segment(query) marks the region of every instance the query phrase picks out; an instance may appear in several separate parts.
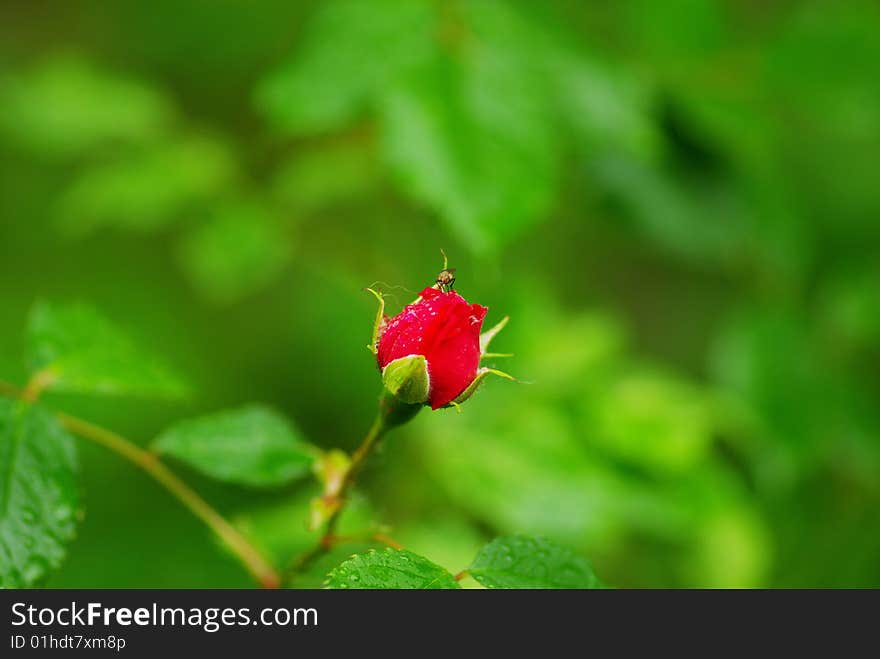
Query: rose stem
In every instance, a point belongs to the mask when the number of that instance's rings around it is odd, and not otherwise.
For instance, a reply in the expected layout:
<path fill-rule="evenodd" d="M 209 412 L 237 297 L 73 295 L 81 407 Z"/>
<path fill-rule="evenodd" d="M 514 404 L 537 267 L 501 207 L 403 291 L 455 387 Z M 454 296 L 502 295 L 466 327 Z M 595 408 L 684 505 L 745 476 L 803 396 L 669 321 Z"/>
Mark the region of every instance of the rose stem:
<path fill-rule="evenodd" d="M 380 398 L 378 412 L 370 428 L 361 443 L 352 455 L 351 463 L 344 477 L 338 493 L 339 505 L 329 518 L 324 531 L 316 545 L 292 561 L 287 571 L 289 578 L 304 570 L 318 558 L 332 548 L 336 540 L 335 530 L 348 501 L 348 494 L 355 482 L 356 477 L 369 457 L 389 430 L 408 421 L 418 413 L 422 406 L 403 403 L 390 394 L 385 390 Z M 377 534 L 372 538 L 393 547 L 396 543 L 389 543 L 381 536 Z"/>

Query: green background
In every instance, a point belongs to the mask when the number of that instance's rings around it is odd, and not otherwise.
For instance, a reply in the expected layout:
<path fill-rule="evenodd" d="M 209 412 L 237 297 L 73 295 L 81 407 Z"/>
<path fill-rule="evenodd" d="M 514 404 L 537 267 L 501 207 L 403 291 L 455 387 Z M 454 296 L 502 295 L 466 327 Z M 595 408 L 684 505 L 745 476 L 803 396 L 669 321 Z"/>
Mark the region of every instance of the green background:
<path fill-rule="evenodd" d="M 512 316 L 493 348 L 516 356 L 496 364 L 527 383 L 492 380 L 459 413 L 426 411 L 394 434 L 363 476 L 358 515 L 382 522 L 401 544 L 455 572 L 468 564 L 482 543 L 503 532 L 546 535 L 581 550 L 604 582 L 618 587 L 880 586 L 880 39 L 880 10 L 874 2 L 726 2 L 702 0 L 599 2 L 292 2 L 223 0 L 5 3 L 0 11 L 0 378 L 24 384 L 23 327 L 35 299 L 91 303 L 183 374 L 195 393 L 186 403 L 51 395 L 51 404 L 108 426 L 145 445 L 175 420 L 256 401 L 281 409 L 317 446 L 354 449 L 372 419 L 381 382 L 367 344 L 376 306 L 364 286 L 382 288 L 394 313 L 435 277 L 445 248 L 466 299 L 489 306 L 488 325 Z M 195 519 L 133 467 L 93 445 L 79 441 L 85 515 L 66 562 L 47 587 L 245 587 L 249 577 Z M 212 483 L 176 463 L 174 467 L 279 562 L 306 547 L 306 485 L 258 491 Z"/>

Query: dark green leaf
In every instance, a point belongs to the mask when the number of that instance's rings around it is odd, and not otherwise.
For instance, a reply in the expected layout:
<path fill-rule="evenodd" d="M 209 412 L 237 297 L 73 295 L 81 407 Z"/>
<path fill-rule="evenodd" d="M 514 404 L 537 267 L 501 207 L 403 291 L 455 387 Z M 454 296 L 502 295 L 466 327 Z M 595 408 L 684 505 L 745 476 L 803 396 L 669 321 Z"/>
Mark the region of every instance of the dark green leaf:
<path fill-rule="evenodd" d="M 218 480 L 254 486 L 275 486 L 288 483 L 309 473 L 317 453 L 281 415 L 263 406 L 249 406 L 182 422 L 165 431 L 155 442 L 154 447 L 160 452 L 171 456 Z"/>
<path fill-rule="evenodd" d="M 75 477 L 76 463 L 73 440 L 46 410 L 23 403 L 0 399 L 0 587 L 22 588 L 32 586 L 49 572 L 57 568 L 64 558 L 67 544 L 75 535 L 78 500 Z"/>
<path fill-rule="evenodd" d="M 587 560 L 572 550 L 540 537 L 508 536 L 495 539 L 481 550 L 467 572 L 483 585 L 489 588 L 522 589 L 593 589 L 602 587 Z"/>
<path fill-rule="evenodd" d="M 328 574 L 325 586 L 332 589 L 456 589 L 460 587 L 452 575 L 443 568 L 416 554 L 405 550 L 385 549 L 355 556 L 341 564 Z"/>
<path fill-rule="evenodd" d="M 27 330 L 27 364 L 32 373 L 45 370 L 49 376 L 49 388 L 57 391 L 97 394 L 168 397 L 180 397 L 186 394 L 185 386 L 167 368 L 148 353 L 139 349 L 115 326 L 89 307 L 77 304 L 61 306 L 38 303 L 31 312 Z"/>

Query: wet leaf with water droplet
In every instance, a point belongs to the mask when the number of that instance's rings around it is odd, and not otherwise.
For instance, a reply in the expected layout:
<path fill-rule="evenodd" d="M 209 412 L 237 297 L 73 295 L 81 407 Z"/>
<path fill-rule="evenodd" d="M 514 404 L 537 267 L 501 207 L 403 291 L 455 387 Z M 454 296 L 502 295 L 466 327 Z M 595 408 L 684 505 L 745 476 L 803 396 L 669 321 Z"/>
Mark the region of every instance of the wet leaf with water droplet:
<path fill-rule="evenodd" d="M 540 537 L 508 536 L 495 539 L 481 550 L 467 572 L 486 588 L 525 589 L 594 589 L 603 587 L 586 559 L 572 550 Z"/>
<path fill-rule="evenodd" d="M 39 406 L 0 399 L 0 587 L 22 588 L 32 586 L 60 564 L 65 555 L 66 545 L 74 536 L 76 525 L 77 494 L 75 477 L 76 465 L 73 440 L 48 411 Z"/>
<path fill-rule="evenodd" d="M 423 557 L 405 550 L 386 549 L 381 551 L 374 551 L 354 556 L 337 567 L 328 574 L 325 586 L 331 589 L 347 588 L 370 589 L 456 589 L 460 586 L 448 571 Z"/>

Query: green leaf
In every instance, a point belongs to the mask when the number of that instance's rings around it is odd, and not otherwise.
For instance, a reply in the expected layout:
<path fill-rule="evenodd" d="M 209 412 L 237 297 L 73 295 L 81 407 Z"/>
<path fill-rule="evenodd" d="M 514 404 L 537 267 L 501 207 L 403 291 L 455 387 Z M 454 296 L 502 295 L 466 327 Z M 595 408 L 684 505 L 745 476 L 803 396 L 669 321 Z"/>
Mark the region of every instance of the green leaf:
<path fill-rule="evenodd" d="M 409 195 L 439 211 L 443 220 L 462 240 L 478 251 L 489 250 L 521 233 L 549 209 L 554 195 L 558 169 L 550 120 L 532 100 L 541 96 L 540 89 L 523 89 L 521 94 L 505 93 L 504 85 L 515 88 L 513 69 L 498 71 L 487 55 L 485 65 L 470 69 L 453 62 L 439 62 L 436 68 L 399 91 L 385 95 L 382 111 L 384 157 L 396 180 Z"/>
<path fill-rule="evenodd" d="M 593 406 L 589 413 L 597 426 L 593 435 L 593 444 L 627 463 L 637 465 L 654 473 L 686 473 L 704 461 L 711 448 L 715 419 L 705 391 L 681 378 L 674 377 L 657 369 L 637 368 L 608 379 L 602 391 L 593 397 Z"/>
<path fill-rule="evenodd" d="M 117 154 L 116 159 L 86 168 L 63 193 L 56 210 L 59 224 L 71 234 L 82 235 L 105 225 L 144 231 L 154 230 L 179 218 L 224 191 L 234 176 L 235 167 L 231 154 L 223 143 L 203 137 L 180 140 L 172 144 L 161 144 Z"/>
<path fill-rule="evenodd" d="M 41 407 L 0 399 L 0 587 L 15 588 L 30 587 L 59 566 L 64 558 L 67 544 L 75 536 L 78 501 L 75 476 L 77 468 L 73 440 L 48 411 Z"/>
<path fill-rule="evenodd" d="M 262 86 L 258 100 L 271 119 L 298 134 L 342 128 L 372 109 L 378 116 L 382 131 L 380 138 L 384 160 L 403 189 L 414 198 L 433 207 L 460 238 L 478 250 L 490 249 L 520 233 L 548 210 L 554 196 L 558 165 L 552 117 L 546 101 L 547 87 L 532 52 L 522 49 L 523 37 L 530 38 L 528 22 L 504 4 L 470 3 L 443 13 L 425 1 L 391 2 L 384 8 L 357 2 L 330 3 L 321 7 L 306 30 L 304 46 L 288 66 Z"/>
<path fill-rule="evenodd" d="M 515 535 L 498 538 L 483 547 L 467 571 L 472 576 L 483 585 L 489 588 L 524 589 L 593 589 L 602 587 L 589 562 L 572 550 L 542 538 Z"/>
<path fill-rule="evenodd" d="M 356 0 L 342 0 L 322 4 L 307 25 L 301 45 L 292 59 L 260 85 L 257 91 L 256 104 L 278 128 L 298 134 L 319 133 L 347 126 L 369 107 L 373 94 L 419 66 L 432 53 L 435 46 L 432 3 L 421 0 L 376 0 L 366 3 Z"/>
<path fill-rule="evenodd" d="M 543 25 L 531 7 L 504 2 L 456 4 L 439 7 L 423 0 L 402 3 L 390 0 L 381 3 L 341 2 L 323 4 L 306 27 L 303 46 L 287 66 L 261 86 L 257 101 L 272 121 L 295 134 L 306 134 L 343 128 L 370 114 L 378 119 L 380 152 L 395 181 L 407 195 L 435 210 L 459 239 L 476 251 L 492 251 L 532 227 L 549 213 L 557 192 L 560 175 L 560 137 L 568 128 L 588 149 L 614 147 L 642 154 L 654 152 L 655 142 L 642 87 L 588 57 L 560 26 Z"/>
<path fill-rule="evenodd" d="M 174 113 L 167 99 L 154 89 L 138 81 L 114 76 L 98 69 L 91 63 L 76 57 L 56 57 L 25 73 L 0 81 L 0 135 L 37 155 L 54 158 L 68 158 L 110 142 L 143 142 L 161 133 L 171 121 Z"/>
<path fill-rule="evenodd" d="M 80 304 L 62 305 L 57 306 L 42 302 L 33 307 L 28 323 L 26 350 L 27 364 L 32 373 L 47 372 L 48 389 L 66 392 L 92 394 L 123 395 L 170 398 L 186 396 L 187 391 L 182 382 L 150 354 L 140 349 L 114 325 L 91 308 Z"/>
<path fill-rule="evenodd" d="M 291 257 L 290 240 L 276 218 L 262 205 L 252 202 L 240 202 L 225 205 L 219 208 L 208 222 L 197 227 L 185 237 L 180 249 L 180 261 L 196 289 L 206 298 L 218 304 L 227 304 L 242 298 L 266 285 L 278 276 Z"/>
<path fill-rule="evenodd" d="M 459 19 L 470 36 L 456 38 L 454 28 L 447 26 L 453 43 L 446 49 L 440 41 L 436 55 L 418 74 L 400 82 L 396 88 L 384 90 L 379 101 L 384 157 L 397 181 L 410 196 L 433 207 L 458 237 L 478 251 L 490 250 L 522 233 L 546 214 L 555 196 L 559 170 L 559 153 L 553 111 L 548 102 L 549 85 L 541 65 L 543 52 L 536 51 L 535 34 L 521 16 L 503 3 L 473 3 L 462 5 Z"/>
<path fill-rule="evenodd" d="M 327 576 L 325 587 L 333 589 L 456 589 L 461 587 L 447 570 L 416 554 L 405 550 L 386 549 L 354 556 L 331 571 Z"/>
<path fill-rule="evenodd" d="M 157 451 L 171 456 L 216 479 L 227 482 L 264 487 L 283 485 L 309 473 L 317 452 L 280 414 L 262 406 L 249 406 L 181 422 L 164 432 L 156 439 L 154 446 Z"/>

